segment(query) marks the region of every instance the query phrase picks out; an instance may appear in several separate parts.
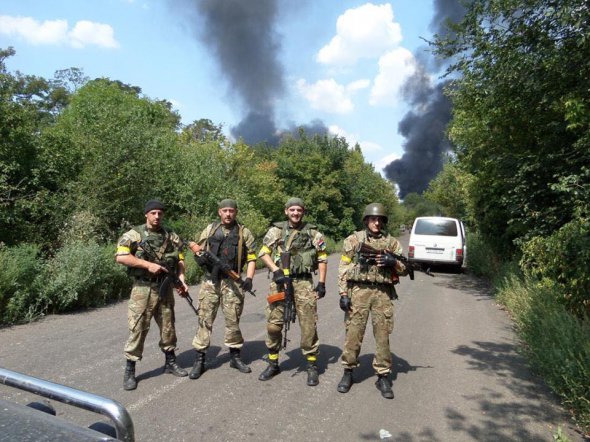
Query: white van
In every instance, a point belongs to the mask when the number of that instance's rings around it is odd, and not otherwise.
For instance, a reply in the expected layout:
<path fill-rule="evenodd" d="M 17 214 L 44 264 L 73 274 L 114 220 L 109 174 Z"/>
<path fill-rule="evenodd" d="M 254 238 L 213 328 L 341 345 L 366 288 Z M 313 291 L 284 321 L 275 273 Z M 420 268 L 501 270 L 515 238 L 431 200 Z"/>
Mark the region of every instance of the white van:
<path fill-rule="evenodd" d="M 462 221 L 454 218 L 440 217 L 417 217 L 414 222 L 410 235 L 408 253 L 408 260 L 419 263 L 431 264 L 441 264 L 454 265 L 459 269 L 464 265 L 466 258 L 466 251 L 465 230 Z"/>

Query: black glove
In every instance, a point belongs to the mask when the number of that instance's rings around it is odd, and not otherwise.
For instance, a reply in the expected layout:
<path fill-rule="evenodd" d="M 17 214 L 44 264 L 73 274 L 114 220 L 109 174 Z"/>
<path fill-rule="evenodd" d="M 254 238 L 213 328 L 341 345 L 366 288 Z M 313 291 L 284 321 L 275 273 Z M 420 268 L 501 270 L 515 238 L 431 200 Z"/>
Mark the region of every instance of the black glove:
<path fill-rule="evenodd" d="M 242 289 L 247 292 L 252 290 L 253 285 L 252 280 L 252 278 L 247 277 L 244 281 L 242 285 Z"/>
<path fill-rule="evenodd" d="M 381 267 L 395 267 L 397 262 L 397 259 L 391 254 L 387 252 L 383 253 L 385 254 L 380 255 L 380 256 L 377 260 L 377 265 Z"/>
<path fill-rule="evenodd" d="M 318 282 L 315 288 L 315 290 L 320 298 L 322 298 L 325 296 L 326 292 L 325 283 L 323 282 Z"/>
<path fill-rule="evenodd" d="M 340 296 L 339 307 L 340 305 L 341 310 L 343 310 L 345 312 L 351 311 L 351 301 L 349 297 L 347 296 Z"/>
<path fill-rule="evenodd" d="M 273 272 L 273 281 L 278 285 L 284 284 L 285 283 L 285 279 L 284 272 L 280 269 L 278 269 Z"/>
<path fill-rule="evenodd" d="M 208 261 L 207 257 L 205 253 L 194 254 L 195 261 L 202 267 L 203 267 L 207 266 L 208 262 Z"/>

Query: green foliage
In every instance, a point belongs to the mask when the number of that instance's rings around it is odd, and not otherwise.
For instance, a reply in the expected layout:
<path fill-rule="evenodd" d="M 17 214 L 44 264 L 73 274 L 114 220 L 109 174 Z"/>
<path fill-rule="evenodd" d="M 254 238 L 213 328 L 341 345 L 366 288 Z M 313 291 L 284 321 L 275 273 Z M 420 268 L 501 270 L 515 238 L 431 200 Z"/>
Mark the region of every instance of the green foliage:
<path fill-rule="evenodd" d="M 532 237 L 548 235 L 573 219 L 579 205 L 588 206 L 588 188 L 590 181 L 586 166 L 590 163 L 589 125 L 586 117 L 589 110 L 590 66 L 587 62 L 590 55 L 589 11 L 584 0 L 565 0 L 558 3 L 547 0 L 518 1 L 514 0 L 484 0 L 470 3 L 464 20 L 436 44 L 437 53 L 454 61 L 449 71 L 460 74 L 448 91 L 453 102 L 454 118 L 450 126 L 450 137 L 457 148 L 457 160 L 462 170 L 474 179 L 468 186 L 468 207 L 475 226 L 499 252 L 514 253 L 517 244 Z"/>
<path fill-rule="evenodd" d="M 413 224 L 414 218 L 422 216 L 437 216 L 441 215 L 441 208 L 438 203 L 423 196 L 416 193 L 408 193 L 405 197 L 402 203 L 404 214 L 403 222 L 410 228 Z"/>
<path fill-rule="evenodd" d="M 508 259 L 504 257 L 497 255 L 494 250 L 478 232 L 468 232 L 466 240 L 467 244 L 467 265 L 470 273 L 483 277 L 489 281 L 495 286 L 499 286 L 505 279 L 508 275 L 520 275 L 521 273 L 517 261 Z"/>
<path fill-rule="evenodd" d="M 0 241 L 10 245 L 16 244 L 25 238 L 29 241 L 37 243 L 43 238 L 35 234 L 35 220 L 31 219 L 31 214 L 41 202 L 38 196 L 40 189 L 39 171 L 42 166 L 38 158 L 40 146 L 39 135 L 41 129 L 51 123 L 54 118 L 53 112 L 58 104 L 51 98 L 52 86 L 44 79 L 32 76 L 26 76 L 19 73 L 13 74 L 6 72 L 5 59 L 15 54 L 14 49 L 0 50 Z"/>
<path fill-rule="evenodd" d="M 37 291 L 34 282 L 41 269 L 42 262 L 39 258 L 39 248 L 32 244 L 22 244 L 17 246 L 0 248 L 0 324 L 10 324 L 24 320 L 30 320 L 39 315 L 44 307 L 37 302 Z"/>
<path fill-rule="evenodd" d="M 588 218 L 578 218 L 565 225 L 548 237 L 534 237 L 523 245 L 523 256 L 521 260 L 521 266 L 527 275 L 535 279 L 540 287 L 550 287 L 567 310 L 581 318 L 590 315 L 590 275 L 588 271 L 590 267 L 590 222 Z"/>
<path fill-rule="evenodd" d="M 94 242 L 73 241 L 65 244 L 46 264 L 40 276 L 42 283 L 40 298 L 44 300 L 49 312 L 55 313 L 74 310 L 80 308 L 100 306 L 111 300 L 120 299 L 127 294 L 130 289 L 130 283 L 123 266 L 116 264 L 113 258 L 115 251 L 113 246 L 101 246 Z"/>
<path fill-rule="evenodd" d="M 460 167 L 456 162 L 448 161 L 443 166 L 443 170 L 431 181 L 427 190 L 424 194 L 424 199 L 433 203 L 441 209 L 441 214 L 445 216 L 461 219 L 467 221 L 468 211 L 467 204 L 469 200 L 468 187 L 469 182 L 474 178 L 470 175 L 462 171 Z"/>
<path fill-rule="evenodd" d="M 192 252 L 188 251 L 185 256 L 185 280 L 187 284 L 192 285 L 196 284 L 200 282 L 202 278 L 204 273 L 202 269 L 196 262 L 193 256 Z"/>
<path fill-rule="evenodd" d="M 43 161 L 47 166 L 46 177 L 62 195 L 63 207 L 66 212 L 79 211 L 91 212 L 103 220 L 102 235 L 112 236 L 117 232 L 123 220 L 142 219 L 142 203 L 148 199 L 156 196 L 172 202 L 169 183 L 161 177 L 173 174 L 175 165 L 179 163 L 175 130 L 178 124 L 178 116 L 169 110 L 169 104 L 139 97 L 135 88 L 105 79 L 98 79 L 87 83 L 74 94 L 69 105 L 59 116 L 55 125 L 44 133 Z"/>
<path fill-rule="evenodd" d="M 498 300 L 505 305 L 511 313 L 517 325 L 518 333 L 526 343 L 524 350 L 532 365 L 555 392 L 561 396 L 563 404 L 574 414 L 574 418 L 583 430 L 590 431 L 590 367 L 590 323 L 579 319 L 572 315 L 560 303 L 554 302 L 560 295 L 554 287 L 544 287 L 529 279 L 523 280 L 514 276 L 506 279 L 498 294 Z"/>

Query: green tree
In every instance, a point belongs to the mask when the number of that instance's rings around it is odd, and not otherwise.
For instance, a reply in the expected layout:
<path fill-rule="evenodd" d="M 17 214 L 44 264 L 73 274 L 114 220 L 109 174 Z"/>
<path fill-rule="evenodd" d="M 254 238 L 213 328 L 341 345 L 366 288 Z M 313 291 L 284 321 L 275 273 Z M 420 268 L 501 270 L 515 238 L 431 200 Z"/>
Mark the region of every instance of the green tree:
<path fill-rule="evenodd" d="M 89 212 L 95 214 L 100 223 L 99 230 L 104 237 L 113 237 L 120 228 L 122 221 L 137 222 L 142 220 L 142 204 L 149 198 L 158 197 L 171 202 L 175 168 L 179 163 L 176 132 L 179 122 L 179 116 L 171 111 L 169 103 L 140 97 L 137 88 L 106 79 L 98 79 L 89 82 L 78 90 L 72 97 L 69 105 L 59 116 L 55 125 L 44 133 L 43 161 L 46 165 L 45 177 L 58 191 L 57 195 L 47 195 L 49 204 L 61 203 L 61 218 L 71 216 L 78 212 Z"/>
<path fill-rule="evenodd" d="M 66 98 L 63 94 L 58 98 L 52 85 L 43 78 L 24 75 L 18 72 L 13 74 L 6 70 L 5 60 L 15 54 L 14 49 L 0 50 L 0 242 L 15 244 L 24 240 L 38 241 L 37 229 L 38 219 L 35 213 L 44 211 L 38 207 L 42 200 L 39 195 L 44 192 L 42 180 L 44 165 L 39 159 L 39 152 L 41 148 L 40 133 L 54 121 L 54 117 Z"/>
<path fill-rule="evenodd" d="M 462 169 L 473 177 L 470 189 L 470 206 L 474 208 L 473 216 L 478 228 L 486 238 L 494 241 L 498 250 L 514 251 L 514 243 L 536 236 L 546 236 L 575 218 L 576 207 L 583 206 L 588 210 L 588 196 L 579 192 L 588 188 L 588 173 L 583 170 L 590 162 L 589 126 L 587 117 L 590 101 L 590 25 L 590 14 L 587 2 L 580 0 L 532 0 L 525 2 L 514 0 L 479 0 L 470 3 L 464 20 L 454 27 L 454 33 L 437 40 L 437 53 L 455 60 L 449 72 L 461 74 L 449 91 L 454 107 L 454 118 L 450 127 L 450 137 L 457 147 L 458 160 Z"/>
<path fill-rule="evenodd" d="M 427 190 L 423 195 L 426 200 L 431 202 L 441 209 L 443 215 L 460 219 L 466 220 L 468 213 L 468 203 L 469 199 L 468 186 L 472 177 L 461 170 L 458 164 L 452 161 L 447 161 L 443 166 L 443 170 L 431 181 Z"/>

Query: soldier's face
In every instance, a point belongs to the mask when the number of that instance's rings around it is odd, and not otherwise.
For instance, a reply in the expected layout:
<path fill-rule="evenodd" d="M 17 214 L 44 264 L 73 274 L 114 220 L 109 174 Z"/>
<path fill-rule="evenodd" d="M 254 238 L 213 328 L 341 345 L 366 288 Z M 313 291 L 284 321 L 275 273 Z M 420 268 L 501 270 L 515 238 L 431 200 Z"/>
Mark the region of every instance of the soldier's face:
<path fill-rule="evenodd" d="M 303 208 L 299 206 L 292 206 L 284 210 L 289 222 L 293 225 L 298 225 L 301 221 L 303 217 L 304 213 L 304 208 Z"/>
<path fill-rule="evenodd" d="M 367 219 L 367 227 L 370 232 L 376 234 L 380 232 L 383 229 L 384 225 L 384 221 L 383 217 L 377 216 L 369 216 Z"/>
<path fill-rule="evenodd" d="M 222 224 L 226 225 L 230 225 L 233 224 L 236 218 L 237 214 L 237 210 L 233 208 L 230 207 L 226 208 L 218 209 L 218 214 L 221 220 Z"/>
<path fill-rule="evenodd" d="M 164 216 L 164 212 L 161 210 L 154 210 L 150 211 L 145 214 L 146 218 L 146 222 L 148 229 L 159 229 Z"/>

